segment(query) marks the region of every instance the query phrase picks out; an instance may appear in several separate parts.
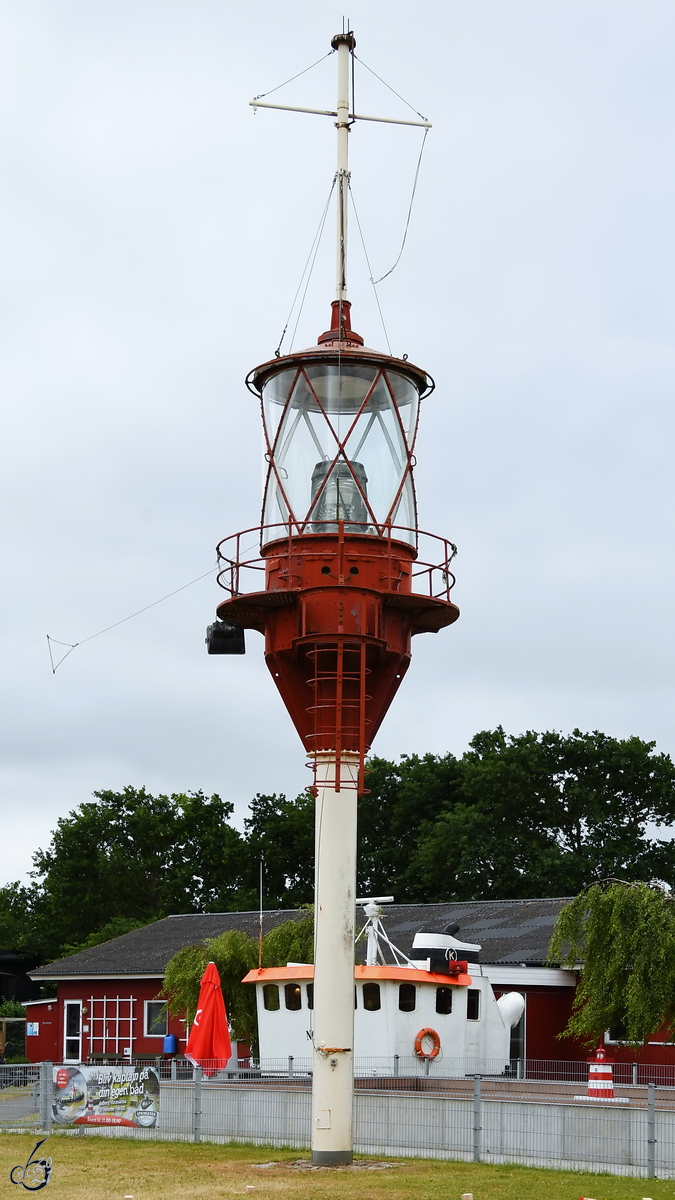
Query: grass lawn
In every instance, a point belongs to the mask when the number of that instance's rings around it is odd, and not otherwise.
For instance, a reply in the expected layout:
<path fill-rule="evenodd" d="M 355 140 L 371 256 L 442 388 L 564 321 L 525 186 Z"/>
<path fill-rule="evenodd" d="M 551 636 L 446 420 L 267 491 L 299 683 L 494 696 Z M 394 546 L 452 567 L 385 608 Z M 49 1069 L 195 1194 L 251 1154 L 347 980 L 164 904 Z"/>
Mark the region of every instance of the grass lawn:
<path fill-rule="evenodd" d="M 53 1173 L 48 1186 L 41 1194 L 48 1200 L 66 1197 L 70 1200 L 176 1200 L 187 1197 L 203 1200 L 242 1195 L 254 1200 L 294 1200 L 381 1200 L 459 1200 L 462 1193 L 472 1192 L 475 1200 L 579 1200 L 580 1195 L 598 1200 L 675 1200 L 675 1182 L 661 1182 L 518 1167 L 410 1160 L 388 1169 L 305 1170 L 290 1165 L 300 1159 L 309 1160 L 306 1153 L 245 1146 L 216 1146 L 89 1137 L 52 1136 L 40 1152 L 53 1156 Z M 36 1139 L 22 1135 L 0 1135 L 0 1195 L 26 1196 L 24 1188 L 13 1189 L 8 1175 L 14 1165 L 26 1162 Z M 273 1161 L 279 1165 L 259 1170 L 253 1164 Z M 360 1161 L 379 1163 L 393 1160 L 369 1159 Z"/>

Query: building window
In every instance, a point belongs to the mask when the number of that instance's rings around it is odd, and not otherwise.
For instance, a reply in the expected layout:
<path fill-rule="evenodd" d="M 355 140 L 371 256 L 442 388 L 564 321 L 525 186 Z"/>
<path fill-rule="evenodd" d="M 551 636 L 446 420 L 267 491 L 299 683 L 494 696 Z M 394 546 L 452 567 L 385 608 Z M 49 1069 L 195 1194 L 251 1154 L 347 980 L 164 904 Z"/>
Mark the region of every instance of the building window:
<path fill-rule="evenodd" d="M 314 987 L 313 983 L 309 983 L 306 985 L 307 995 L 307 1005 L 310 1010 L 313 1009 L 314 991 Z"/>
<path fill-rule="evenodd" d="M 625 1041 L 626 1037 L 626 1026 L 622 1023 L 618 1023 L 608 1029 L 605 1039 L 606 1043 L 621 1043 Z"/>
<path fill-rule="evenodd" d="M 165 1001 L 145 1001 L 145 1017 L 144 1036 L 149 1037 L 164 1037 L 167 1033 L 167 1013 Z"/>
<path fill-rule="evenodd" d="M 468 989 L 467 1000 L 467 1020 L 479 1021 L 480 1013 L 480 991 L 477 989 Z"/>
<path fill-rule="evenodd" d="M 366 1011 L 377 1011 L 381 1008 L 380 985 L 377 983 L 369 982 L 363 984 L 363 1006 Z"/>
<path fill-rule="evenodd" d="M 269 1011 L 276 1011 L 280 1009 L 279 990 L 277 984 L 267 984 L 263 986 L 263 996 L 264 1008 Z"/>
<path fill-rule="evenodd" d="M 437 1014 L 447 1015 L 452 1012 L 452 987 L 441 986 L 436 989 L 436 1003 L 435 1008 Z"/>
<path fill-rule="evenodd" d="M 285 985 L 284 989 L 286 1010 L 297 1011 L 302 1008 L 301 988 L 299 984 L 290 983 Z"/>
<path fill-rule="evenodd" d="M 405 1012 L 411 1012 L 415 1011 L 416 1005 L 416 985 L 405 983 L 399 986 L 399 998 L 398 1002 L 399 1010 Z"/>

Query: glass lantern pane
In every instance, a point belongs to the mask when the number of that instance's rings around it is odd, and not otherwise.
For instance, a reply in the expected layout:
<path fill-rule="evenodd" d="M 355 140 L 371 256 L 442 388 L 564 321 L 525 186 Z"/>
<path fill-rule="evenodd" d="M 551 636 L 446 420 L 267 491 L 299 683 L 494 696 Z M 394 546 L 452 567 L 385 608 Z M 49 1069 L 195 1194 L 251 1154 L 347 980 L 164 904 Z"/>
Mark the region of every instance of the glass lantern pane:
<path fill-rule="evenodd" d="M 285 522 L 292 516 L 298 523 L 310 519 L 312 532 L 333 531 L 330 521 L 344 520 L 353 524 L 349 532 L 374 532 L 388 520 L 415 529 L 414 493 L 407 459 L 416 431 L 418 394 L 413 384 L 401 376 L 367 364 L 308 364 L 298 373 L 289 369 L 272 378 L 263 389 L 264 415 L 269 443 L 274 447 L 266 491 L 263 524 Z M 271 540 L 280 531 L 269 530 L 264 540 Z"/>

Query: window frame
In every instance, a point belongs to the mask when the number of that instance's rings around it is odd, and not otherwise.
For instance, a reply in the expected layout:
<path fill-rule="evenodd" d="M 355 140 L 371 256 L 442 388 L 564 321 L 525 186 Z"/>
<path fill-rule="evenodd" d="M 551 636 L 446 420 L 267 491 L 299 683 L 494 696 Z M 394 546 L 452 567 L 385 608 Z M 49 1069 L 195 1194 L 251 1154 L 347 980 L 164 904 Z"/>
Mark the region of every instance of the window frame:
<path fill-rule="evenodd" d="M 474 988 L 467 988 L 467 1021 L 479 1022 L 481 1018 L 481 993 L 480 989 Z M 476 1007 L 477 1011 L 475 1016 L 469 1016 L 469 1006 L 474 997 L 476 998 Z"/>
<path fill-rule="evenodd" d="M 168 1011 L 166 1011 L 166 1002 L 153 999 L 144 1001 L 143 1034 L 144 1038 L 162 1038 L 168 1035 Z M 161 1033 L 151 1032 L 150 1028 L 149 1013 L 150 1006 L 158 1006 L 160 1013 L 162 1008 L 165 1008 L 164 1017 L 165 1030 Z"/>
<path fill-rule="evenodd" d="M 448 985 L 440 985 L 436 987 L 435 1004 L 435 1011 L 437 1015 L 451 1015 L 453 1011 L 453 989 Z M 445 1009 L 439 1009 L 439 992 L 448 993 L 449 997 L 449 1008 Z"/>
<path fill-rule="evenodd" d="M 274 983 L 267 983 L 262 985 L 263 1006 L 264 1010 L 270 1012 L 281 1011 L 281 1002 L 279 988 L 278 984 Z M 272 994 L 272 990 L 276 991 L 276 1005 L 270 1005 L 267 1003 L 268 997 L 268 993 Z"/>
<path fill-rule="evenodd" d="M 373 981 L 367 981 L 362 984 L 362 1006 L 365 1011 L 372 1012 L 376 1012 L 381 1011 L 382 1005 L 382 997 L 380 983 Z M 366 1002 L 366 995 L 377 997 L 377 1005 L 375 1006 Z"/>
<path fill-rule="evenodd" d="M 63 1016 L 63 1061 L 71 1063 L 75 1062 L 82 1063 L 82 1010 L 83 1004 L 82 1000 L 67 999 L 64 1001 Z M 69 1006 L 78 1009 L 78 1035 L 68 1035 L 68 1010 Z M 77 1056 L 74 1057 L 67 1052 L 69 1042 L 77 1042 L 78 1047 Z"/>
<path fill-rule="evenodd" d="M 301 1011 L 302 1007 L 302 985 L 298 982 L 287 982 L 284 986 L 284 1003 L 285 1011 Z M 289 1004 L 289 991 L 293 993 L 293 998 L 298 1000 L 298 1004 Z"/>
<path fill-rule="evenodd" d="M 417 1011 L 417 987 L 415 984 L 403 982 L 399 984 L 398 995 L 398 1007 L 399 1011 L 408 1013 Z M 406 1004 L 405 1008 L 402 1002 L 402 993 L 404 989 L 412 990 L 412 1006 Z"/>

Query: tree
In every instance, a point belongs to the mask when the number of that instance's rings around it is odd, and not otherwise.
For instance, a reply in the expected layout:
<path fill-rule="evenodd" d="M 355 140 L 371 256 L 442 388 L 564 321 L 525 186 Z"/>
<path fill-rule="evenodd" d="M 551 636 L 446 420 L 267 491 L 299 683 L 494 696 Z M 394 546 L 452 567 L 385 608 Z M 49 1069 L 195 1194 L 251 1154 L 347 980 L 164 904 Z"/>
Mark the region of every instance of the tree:
<path fill-rule="evenodd" d="M 65 946 L 80 946 L 118 919 L 144 924 L 173 912 L 221 911 L 238 909 L 248 868 L 246 846 L 239 832 L 230 824 L 234 806 L 215 795 L 208 798 L 201 793 L 151 796 L 144 788 L 125 787 L 122 792 L 95 791 L 96 801 L 87 802 L 58 822 L 49 847 L 34 854 L 34 877 L 39 886 L 33 897 L 33 911 L 46 954 L 57 954 Z"/>
<path fill-rule="evenodd" d="M 560 911 L 549 950 L 549 962 L 581 969 L 572 1015 L 564 1035 L 576 1037 L 588 1045 L 593 1045 L 609 1027 L 624 1027 L 626 1043 L 638 1046 L 664 1026 L 664 1040 L 671 1039 L 675 1022 L 675 899 L 658 883 L 626 883 L 617 879 L 591 885 Z"/>
<path fill-rule="evenodd" d="M 428 900 L 510 898 L 574 894 L 595 879 L 622 873 L 675 880 L 675 845 L 648 837 L 648 825 L 670 825 L 675 819 L 675 768 L 669 756 L 654 753 L 654 744 L 635 737 L 619 741 L 597 731 L 587 735 L 576 729 L 568 738 L 556 732 L 509 736 L 501 728 L 477 734 L 459 764 L 459 784 L 436 820 L 422 826 L 411 865 Z"/>
<path fill-rule="evenodd" d="M 43 956 L 45 943 L 45 931 L 41 929 L 40 912 L 41 891 L 36 884 L 26 886 L 17 881 L 0 888 L 0 945 L 7 948 L 30 955 Z"/>
<path fill-rule="evenodd" d="M 413 865 L 416 845 L 421 832 L 432 827 L 440 812 L 450 811 L 455 804 L 461 777 L 461 765 L 451 753 L 441 757 L 428 754 L 403 756 L 397 764 L 374 756 L 367 763 L 366 785 L 370 791 L 358 801 L 358 889 L 361 895 L 379 895 L 393 893 L 399 902 L 422 902 L 427 899 L 428 883 L 420 878 L 418 867 Z"/>
<path fill-rule="evenodd" d="M 283 795 L 256 795 L 250 804 L 250 814 L 244 822 L 246 842 L 251 872 L 250 881 L 253 908 L 257 902 L 258 870 L 260 858 L 264 860 L 263 881 L 263 892 L 265 905 L 284 908 L 295 907 L 312 902 L 314 887 L 314 797 L 307 791 L 290 801 Z"/>

